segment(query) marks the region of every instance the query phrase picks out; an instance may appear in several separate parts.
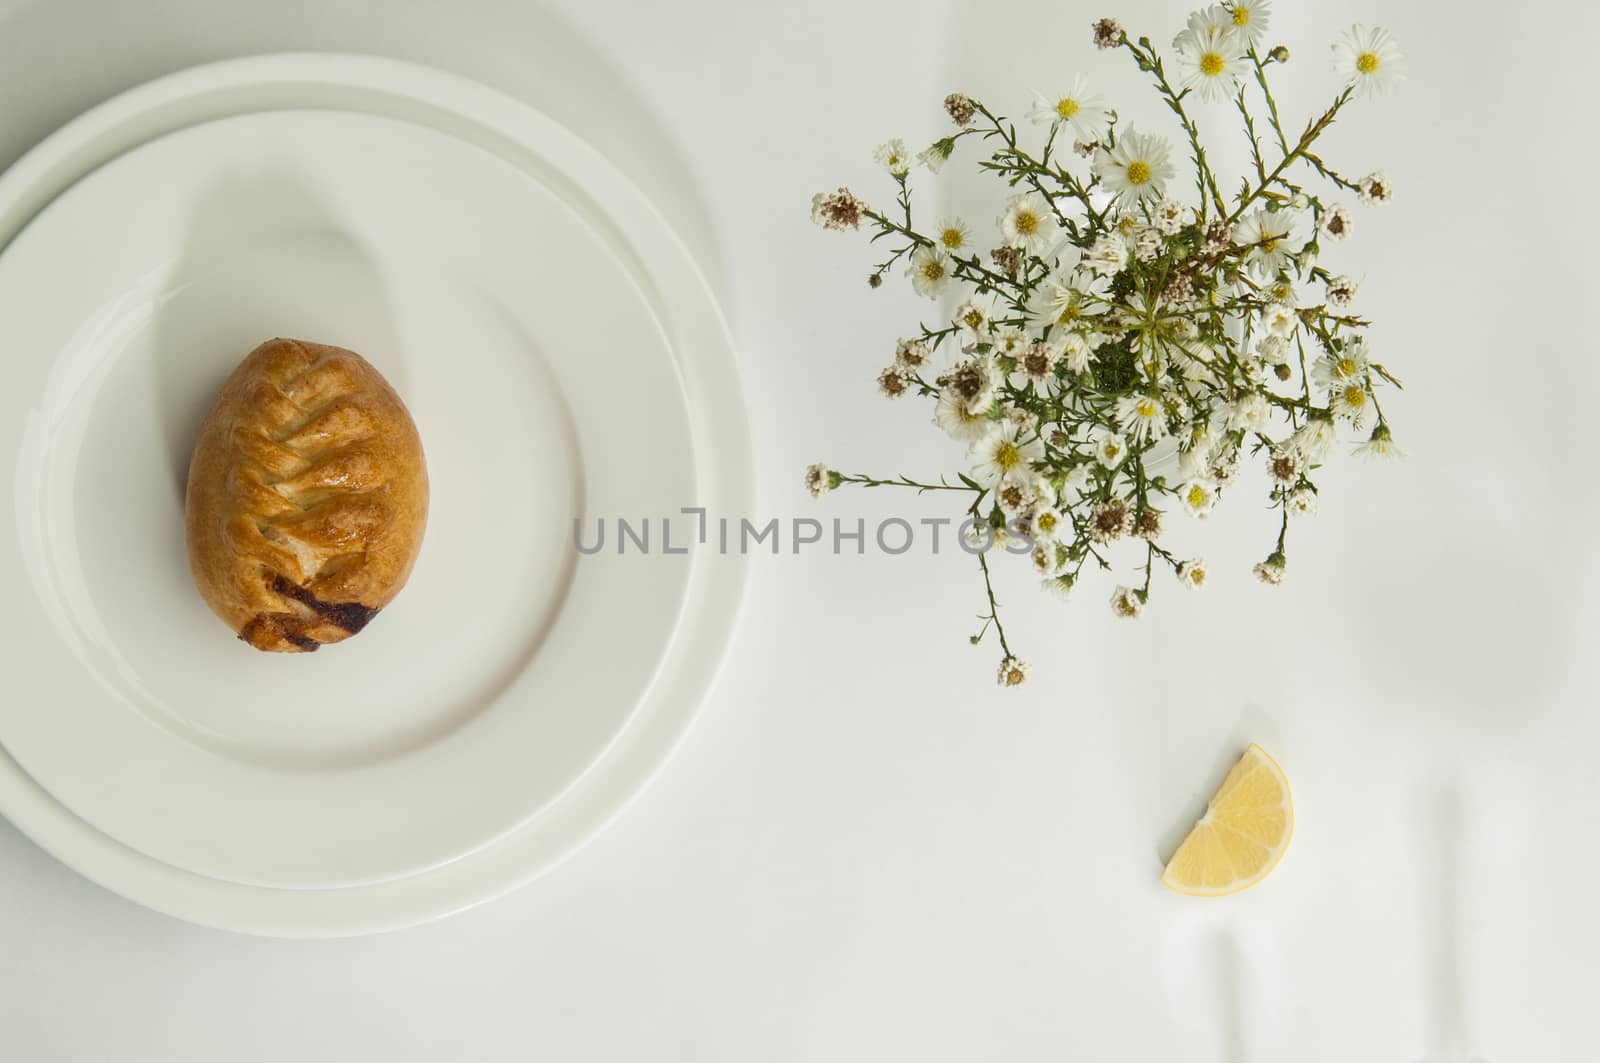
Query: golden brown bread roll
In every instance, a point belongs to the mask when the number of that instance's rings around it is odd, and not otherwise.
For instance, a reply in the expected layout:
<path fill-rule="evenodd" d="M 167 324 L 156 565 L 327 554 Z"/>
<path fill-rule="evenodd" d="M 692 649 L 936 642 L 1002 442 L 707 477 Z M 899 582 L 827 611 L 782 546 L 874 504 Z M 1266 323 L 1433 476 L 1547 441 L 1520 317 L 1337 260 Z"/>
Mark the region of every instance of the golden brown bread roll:
<path fill-rule="evenodd" d="M 428 481 L 419 436 L 406 407 L 380 373 L 352 350 L 291 339 L 273 339 L 255 348 L 231 374 L 201 428 L 190 466 L 186 503 L 187 552 L 194 581 L 209 607 L 249 644 L 265 651 L 308 652 L 358 633 L 404 587 L 421 544 L 428 506 Z"/>

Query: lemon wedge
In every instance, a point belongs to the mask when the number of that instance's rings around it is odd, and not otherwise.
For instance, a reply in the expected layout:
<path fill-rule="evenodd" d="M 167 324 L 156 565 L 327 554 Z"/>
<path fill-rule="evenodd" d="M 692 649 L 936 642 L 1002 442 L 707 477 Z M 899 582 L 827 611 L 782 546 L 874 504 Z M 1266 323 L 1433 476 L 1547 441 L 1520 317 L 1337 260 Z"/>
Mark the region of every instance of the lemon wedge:
<path fill-rule="evenodd" d="M 1294 812 L 1288 779 L 1278 764 L 1260 746 L 1252 744 L 1230 771 L 1208 805 L 1206 812 L 1169 860 L 1160 881 L 1173 891 L 1196 896 L 1222 896 L 1246 889 L 1264 880 L 1280 862 L 1294 832 Z"/>

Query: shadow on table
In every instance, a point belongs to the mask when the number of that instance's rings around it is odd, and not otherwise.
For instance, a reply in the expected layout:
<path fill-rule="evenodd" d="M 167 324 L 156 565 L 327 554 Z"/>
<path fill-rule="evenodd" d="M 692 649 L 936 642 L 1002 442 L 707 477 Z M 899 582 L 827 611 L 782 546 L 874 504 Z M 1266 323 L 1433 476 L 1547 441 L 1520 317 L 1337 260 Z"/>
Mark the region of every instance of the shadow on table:
<path fill-rule="evenodd" d="M 0 88 L 8 103 L 0 129 L 0 167 L 8 166 L 52 130 L 111 95 L 184 67 L 245 55 L 279 51 L 339 51 L 387 56 L 434 66 L 473 78 L 527 102 L 582 136 L 639 185 L 687 244 L 715 288 L 720 290 L 723 274 L 710 215 L 692 171 L 644 89 L 602 53 L 583 31 L 546 7 L 485 0 L 456 0 L 443 18 L 439 6 L 426 0 L 314 5 L 314 16 L 277 5 L 218 4 L 210 0 L 162 0 L 140 5 L 110 5 L 89 0 L 33 0 L 11 5 L 0 0 Z"/>

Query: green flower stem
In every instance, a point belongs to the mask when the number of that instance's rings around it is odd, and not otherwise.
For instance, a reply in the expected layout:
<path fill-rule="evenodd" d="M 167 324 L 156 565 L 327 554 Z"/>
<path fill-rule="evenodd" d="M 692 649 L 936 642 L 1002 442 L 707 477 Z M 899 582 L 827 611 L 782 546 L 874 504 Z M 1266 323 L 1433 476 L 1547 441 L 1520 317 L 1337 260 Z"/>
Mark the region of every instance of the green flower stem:
<path fill-rule="evenodd" d="M 1269 189 L 1272 185 L 1295 160 L 1303 157 L 1311 145 L 1332 124 L 1340 110 L 1352 98 L 1354 86 L 1347 86 L 1335 99 L 1332 105 L 1317 119 L 1309 123 L 1296 146 L 1287 153 L 1283 159 L 1259 186 L 1242 198 L 1238 206 L 1226 219 L 1230 224 L 1238 219 L 1251 204 Z"/>
<path fill-rule="evenodd" d="M 1214 174 L 1208 165 L 1204 149 L 1200 144 L 1198 128 L 1183 107 L 1182 101 L 1189 91 L 1177 92 L 1166 78 L 1161 60 L 1148 37 L 1143 37 L 1136 43 L 1125 35 L 1122 42 L 1135 58 L 1141 70 L 1151 74 L 1161 95 L 1178 118 L 1188 138 L 1197 172 L 1197 184 L 1202 211 L 1201 218 L 1203 223 L 1208 191 L 1219 215 L 1226 215 L 1226 208 Z"/>
<path fill-rule="evenodd" d="M 1004 656 L 1013 658 L 999 615 L 998 607 L 993 590 L 989 567 L 987 563 L 986 552 L 979 552 L 978 557 L 983 577 L 990 611 L 985 618 L 985 632 L 989 623 L 994 625 Z M 979 635 L 974 637 L 973 642 L 981 641 L 984 631 L 980 631 Z"/>
<path fill-rule="evenodd" d="M 922 483 L 903 476 L 893 479 L 879 479 L 867 476 L 838 473 L 841 483 L 857 484 L 866 487 L 897 486 L 913 488 L 920 493 L 931 491 L 966 491 L 978 493 L 980 496 L 986 492 L 984 488 L 971 483 L 951 484 L 942 481 L 937 484 Z"/>

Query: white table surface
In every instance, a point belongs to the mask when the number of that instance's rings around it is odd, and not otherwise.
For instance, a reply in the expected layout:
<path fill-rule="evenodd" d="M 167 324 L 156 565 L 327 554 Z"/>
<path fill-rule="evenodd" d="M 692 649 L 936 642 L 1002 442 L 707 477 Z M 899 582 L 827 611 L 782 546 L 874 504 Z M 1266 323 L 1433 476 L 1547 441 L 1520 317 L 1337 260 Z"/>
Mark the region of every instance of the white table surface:
<path fill-rule="evenodd" d="M 994 652 L 965 646 L 982 587 L 965 555 L 761 557 L 721 682 L 675 761 L 623 817 L 563 866 L 512 896 L 444 922 L 386 936 L 320 943 L 272 942 L 196 928 L 138 908 L 76 876 L 0 821 L 0 1060 L 482 1060 L 903 1060 L 1534 1061 L 1583 1058 L 1600 1038 L 1594 745 L 1600 736 L 1586 657 L 1596 644 L 1593 449 L 1596 147 L 1591 103 L 1595 8 L 1573 2 L 1517 8 L 1385 0 L 1342 5 L 1276 2 L 1274 34 L 1294 48 L 1284 103 L 1301 117 L 1332 87 L 1326 44 L 1349 20 L 1381 21 L 1401 35 L 1413 77 L 1396 97 L 1355 108 L 1326 151 L 1356 173 L 1385 166 L 1399 189 L 1393 207 L 1360 213 L 1348 261 L 1383 357 L 1409 384 L 1389 409 L 1411 460 L 1399 466 L 1348 465 L 1324 476 L 1324 513 L 1296 531 L 1289 583 L 1271 592 L 1248 577 L 1273 532 L 1245 500 L 1199 534 L 1219 575 L 1202 597 L 1168 589 L 1139 624 L 1113 624 L 1098 582 L 1067 607 L 1038 596 L 1020 572 L 999 587 L 1036 679 L 1019 694 L 993 689 Z M 842 182 L 881 196 L 869 149 L 890 134 L 919 146 L 946 129 L 938 101 L 957 87 L 1011 111 L 1080 68 L 1153 125 L 1157 112 L 1121 58 L 1088 47 L 1086 22 L 1108 12 L 1164 43 L 1186 10 L 1169 0 L 1121 0 L 1103 10 L 1069 2 L 535 3 L 304 0 L 265 4 L 205 0 L 0 2 L 0 163 L 109 93 L 183 66 L 237 54 L 306 48 L 373 52 L 433 63 L 517 94 L 586 134 L 670 212 L 714 277 L 743 357 L 766 517 L 935 516 L 936 501 L 841 492 L 815 504 L 799 490 L 799 469 L 812 459 L 880 472 L 937 473 L 955 456 L 918 409 L 883 404 L 870 379 L 920 303 L 902 290 L 866 291 L 864 246 L 808 224 L 809 194 Z M 1156 882 L 1160 862 L 1232 757 L 1253 739 L 1276 753 L 1294 783 L 1300 828 L 1282 868 L 1259 890 L 1215 903 L 1170 896 Z"/>

